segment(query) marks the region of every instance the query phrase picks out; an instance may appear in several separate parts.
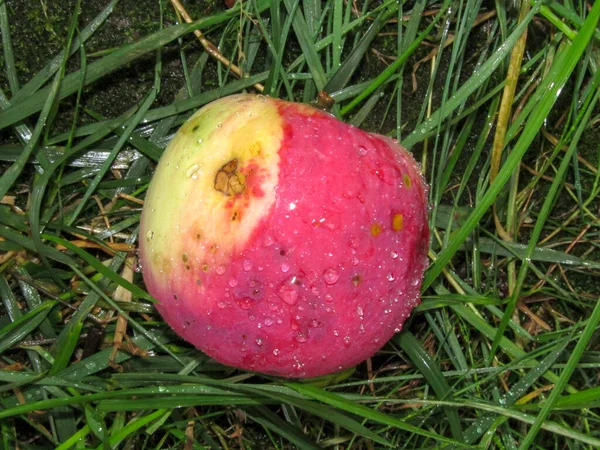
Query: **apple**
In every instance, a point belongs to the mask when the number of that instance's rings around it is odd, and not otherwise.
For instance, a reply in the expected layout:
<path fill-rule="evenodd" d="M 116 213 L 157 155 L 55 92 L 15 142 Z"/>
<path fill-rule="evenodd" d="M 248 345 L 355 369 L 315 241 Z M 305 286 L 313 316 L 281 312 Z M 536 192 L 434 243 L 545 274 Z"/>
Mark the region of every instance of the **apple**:
<path fill-rule="evenodd" d="M 158 302 L 157 309 L 177 334 L 213 358 L 229 366 L 285 377 L 316 377 L 349 368 L 373 355 L 401 326 L 419 300 L 421 278 L 426 267 L 429 236 L 427 217 L 427 187 L 412 156 L 393 139 L 365 132 L 340 121 L 328 113 L 308 106 L 256 95 L 242 94 L 222 98 L 200 109 L 177 132 L 161 158 L 146 195 L 140 230 L 140 259 L 145 285 Z"/>

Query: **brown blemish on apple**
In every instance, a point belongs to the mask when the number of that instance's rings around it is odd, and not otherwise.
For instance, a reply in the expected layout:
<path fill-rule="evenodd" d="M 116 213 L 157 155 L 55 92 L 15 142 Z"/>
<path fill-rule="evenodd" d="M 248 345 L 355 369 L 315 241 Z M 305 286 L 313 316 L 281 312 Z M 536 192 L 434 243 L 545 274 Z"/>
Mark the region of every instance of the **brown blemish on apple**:
<path fill-rule="evenodd" d="M 392 219 L 392 228 L 394 231 L 398 231 L 402 230 L 403 226 L 403 215 L 399 213 L 395 213 Z"/>
<path fill-rule="evenodd" d="M 410 176 L 408 174 L 404 174 L 403 178 L 405 186 L 408 188 L 411 188 L 412 182 Z"/>
<path fill-rule="evenodd" d="M 214 180 L 214 189 L 221 192 L 227 196 L 243 194 L 245 186 L 238 172 L 238 161 L 236 157 L 222 166 L 217 173 Z"/>
<path fill-rule="evenodd" d="M 354 286 L 356 286 L 360 285 L 362 281 L 362 276 L 359 274 L 357 274 L 352 277 L 352 282 Z"/>
<path fill-rule="evenodd" d="M 380 224 L 376 223 L 375 223 L 371 225 L 371 235 L 374 237 L 376 237 L 380 235 L 382 231 L 382 227 Z"/>

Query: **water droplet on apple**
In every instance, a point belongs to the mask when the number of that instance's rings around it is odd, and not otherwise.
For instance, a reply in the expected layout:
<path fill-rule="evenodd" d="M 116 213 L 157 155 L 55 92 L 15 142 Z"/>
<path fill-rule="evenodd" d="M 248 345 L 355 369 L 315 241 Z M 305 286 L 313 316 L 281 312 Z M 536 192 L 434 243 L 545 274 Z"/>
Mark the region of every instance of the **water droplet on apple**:
<path fill-rule="evenodd" d="M 350 342 L 351 340 L 350 336 L 345 336 L 343 339 L 344 344 L 346 347 L 350 346 Z"/>
<path fill-rule="evenodd" d="M 395 280 L 395 277 L 393 273 L 388 273 L 387 277 L 386 277 L 388 281 L 392 282 L 393 281 Z"/>
<path fill-rule="evenodd" d="M 338 330 L 333 330 L 334 337 L 335 335 L 336 337 L 340 335 L 339 334 Z"/>
<path fill-rule="evenodd" d="M 244 310 L 248 310 L 252 307 L 253 303 L 253 301 L 251 298 L 247 297 L 244 297 L 240 299 L 239 298 L 237 302 L 240 308 Z"/>
<path fill-rule="evenodd" d="M 340 275 L 338 271 L 336 269 L 330 268 L 323 272 L 323 278 L 326 284 L 331 285 L 335 284 L 339 279 Z"/>
<path fill-rule="evenodd" d="M 224 265 L 219 265 L 216 269 L 217 274 L 222 275 L 225 273 L 226 269 Z"/>
<path fill-rule="evenodd" d="M 146 236 L 148 240 L 152 240 L 154 236 L 154 232 L 151 230 L 149 230 L 146 234 Z"/>
<path fill-rule="evenodd" d="M 274 322 L 274 320 L 272 318 L 268 317 L 264 319 L 264 325 L 268 327 L 272 326 Z"/>
<path fill-rule="evenodd" d="M 280 351 L 278 350 L 280 349 L 275 348 L 272 353 L 274 354 L 272 355 L 278 356 Z"/>
<path fill-rule="evenodd" d="M 243 263 L 243 270 L 247 272 L 248 271 L 252 270 L 253 266 L 252 262 L 249 260 L 244 260 Z"/>
<path fill-rule="evenodd" d="M 366 155 L 367 154 L 367 150 L 366 148 L 362 146 L 358 146 L 356 150 L 357 153 L 359 157 L 362 157 Z"/>
<path fill-rule="evenodd" d="M 229 286 L 233 288 L 237 286 L 238 285 L 238 281 L 234 279 L 230 279 L 228 285 L 229 283 Z"/>
<path fill-rule="evenodd" d="M 333 296 L 330 294 L 326 294 L 325 296 L 325 300 L 328 302 L 332 302 L 333 300 Z"/>
<path fill-rule="evenodd" d="M 186 175 L 188 178 L 193 176 L 199 168 L 199 165 L 197 164 L 193 164 L 188 170 L 186 173 Z M 197 175 L 196 176 L 197 178 Z"/>
<path fill-rule="evenodd" d="M 258 346 L 262 346 L 263 342 L 262 339 L 258 338 L 255 341 L 256 345 Z"/>
<path fill-rule="evenodd" d="M 263 243 L 263 244 L 265 247 L 269 247 L 273 245 L 274 244 L 274 240 L 272 236 L 267 234 L 264 238 Z"/>
<path fill-rule="evenodd" d="M 291 323 L 290 325 L 292 330 L 296 331 L 300 330 L 301 326 L 299 320 L 298 322 L 299 316 L 296 316 L 296 318 L 292 318 Z"/>
<path fill-rule="evenodd" d="M 296 341 L 300 343 L 304 343 L 307 342 L 308 338 L 308 337 L 307 333 L 303 332 L 298 332 L 296 335 Z"/>
<path fill-rule="evenodd" d="M 398 255 L 398 253 L 394 251 L 393 250 L 390 254 L 391 258 L 393 259 L 397 259 Z"/>
<path fill-rule="evenodd" d="M 281 266 L 281 270 L 283 273 L 287 273 L 289 271 L 290 267 L 287 263 L 282 263 Z"/>
<path fill-rule="evenodd" d="M 203 143 L 203 139 L 201 138 L 200 138 L 197 140 L 198 144 L 202 144 Z"/>
<path fill-rule="evenodd" d="M 357 311 L 357 315 L 361 317 L 365 316 L 364 315 L 364 312 L 362 307 L 359 305 L 356 310 Z"/>
<path fill-rule="evenodd" d="M 221 301 L 217 303 L 218 308 L 223 309 L 227 306 L 225 302 L 223 301 Z"/>
<path fill-rule="evenodd" d="M 284 282 L 279 288 L 278 293 L 281 299 L 288 304 L 292 305 L 296 304 L 299 296 L 298 288 L 294 282 L 296 277 L 292 277 L 294 281 L 290 282 Z"/>

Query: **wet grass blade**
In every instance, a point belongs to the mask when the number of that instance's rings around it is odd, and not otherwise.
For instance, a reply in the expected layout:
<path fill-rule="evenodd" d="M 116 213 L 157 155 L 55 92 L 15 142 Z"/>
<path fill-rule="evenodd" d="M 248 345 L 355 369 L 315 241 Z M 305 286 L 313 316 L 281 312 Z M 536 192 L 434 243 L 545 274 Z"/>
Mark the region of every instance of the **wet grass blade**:
<path fill-rule="evenodd" d="M 434 391 L 437 397 L 441 400 L 453 401 L 452 390 L 447 382 L 438 366 L 424 349 L 421 344 L 409 330 L 404 330 L 393 337 L 394 341 L 408 356 L 425 378 Z M 460 442 L 464 441 L 463 433 L 458 414 L 456 409 L 452 408 L 444 408 L 454 439 Z"/>
<path fill-rule="evenodd" d="M 147 53 L 157 49 L 185 34 L 205 25 L 209 25 L 211 21 L 206 20 L 198 23 L 173 26 L 144 38 L 132 44 L 122 47 L 100 60 L 88 65 L 85 74 L 78 70 L 66 76 L 60 86 L 60 90 L 53 88 L 45 88 L 40 90 L 17 103 L 12 104 L 10 108 L 0 112 L 0 129 L 17 122 L 39 111 L 54 96 L 61 99 L 75 93 L 79 88 L 82 76 L 86 86 Z"/>
<path fill-rule="evenodd" d="M 592 86 L 591 95 L 588 100 L 593 99 L 586 109 L 581 112 L 582 120 L 572 140 L 565 156 L 562 161 L 541 209 L 528 244 L 525 258 L 517 276 L 516 285 L 498 329 L 498 333 L 492 344 L 491 355 L 493 355 L 497 347 L 499 338 L 504 332 L 513 313 L 529 268 L 529 262 L 534 251 L 558 192 L 562 187 L 564 177 L 570 165 L 579 140 L 596 103 L 600 81 L 600 73 L 596 73 Z M 563 72 L 556 78 L 557 88 L 549 90 L 549 98 L 553 99 L 552 104 L 566 82 L 568 77 L 575 67 L 576 62 L 572 58 L 578 59 L 584 51 L 600 18 L 600 2 L 591 12 L 570 48 L 565 49 L 554 62 L 558 67 L 557 71 Z M 536 117 L 537 127 L 541 126 L 544 119 L 540 114 L 547 114 L 551 105 L 546 107 L 536 116 L 536 109 L 532 113 L 532 117 Z M 527 127 L 522 134 L 526 136 Z M 532 135 L 527 141 L 533 140 Z M 539 88 L 548 88 L 543 85 Z M 549 82 L 554 83 L 554 79 Z M 532 122 L 531 118 L 528 124 Z"/>
<path fill-rule="evenodd" d="M 519 450 L 525 450 L 531 446 L 539 431 L 551 413 L 560 396 L 567 385 L 571 376 L 594 334 L 600 321 L 600 299 L 596 305 L 589 320 L 577 342 L 575 347 L 570 356 L 566 366 L 556 381 L 551 393 L 542 405 L 541 410 L 535 420 L 519 447 Z M 599 7 L 597 11 L 600 11 Z"/>
<path fill-rule="evenodd" d="M 6 2 L 2 2 L 0 5 L 0 27 L 2 39 L 4 61 L 6 68 L 6 73 L 10 89 L 13 95 L 19 90 L 19 84 L 18 77 L 15 65 L 12 41 L 10 33 L 7 6 Z"/>
<path fill-rule="evenodd" d="M 430 286 L 466 239 L 471 233 L 485 213 L 491 206 L 523 157 L 555 102 L 560 92 L 584 50 L 591 36 L 588 30 L 588 34 L 581 32 L 578 36 L 578 41 L 571 46 L 564 49 L 560 56 L 560 60 L 555 62 L 549 75 L 545 78 L 539 88 L 546 92 L 544 99 L 536 106 L 521 135 L 494 181 L 478 203 L 477 207 L 466 220 L 462 228 L 452 235 L 452 239 L 448 246 L 441 251 L 434 262 L 427 271 L 423 284 L 424 289 Z M 528 16 L 510 36 L 516 39 L 520 34 L 519 28 L 530 21 L 533 13 L 536 9 L 534 5 Z M 500 51 L 485 63 L 495 60 Z M 509 40 L 502 45 L 506 46 Z M 461 89 L 467 86 L 468 81 Z"/>
<path fill-rule="evenodd" d="M 287 386 L 307 397 L 318 400 L 347 412 L 357 415 L 365 419 L 370 420 L 407 431 L 408 432 L 429 438 L 437 442 L 441 442 L 462 447 L 468 447 L 459 442 L 420 428 L 412 425 L 398 418 L 385 414 L 379 412 L 368 407 L 343 398 L 341 396 L 327 392 L 324 390 L 313 386 L 294 383 L 286 383 Z"/>
<path fill-rule="evenodd" d="M 318 450 L 322 448 L 310 441 L 302 431 L 291 425 L 267 408 L 263 406 L 255 406 L 247 408 L 247 413 L 250 419 L 258 423 L 287 440 L 299 448 L 311 450 Z"/>
<path fill-rule="evenodd" d="M 299 9 L 296 9 L 293 18 L 293 26 L 295 34 L 305 56 L 308 67 L 312 75 L 314 83 L 319 91 L 323 89 L 327 81 L 321 61 L 314 44 L 313 38 L 310 34 L 309 29 L 303 14 Z M 289 13 L 290 13 L 295 9 L 293 0 L 283 0 Z"/>
<path fill-rule="evenodd" d="M 521 35 L 526 29 L 530 22 L 536 15 L 542 3 L 539 0 L 531 9 L 529 13 L 526 17 L 515 29 L 499 48 L 478 69 L 456 92 L 445 104 L 444 109 L 435 111 L 410 134 L 403 141 L 403 145 L 409 149 L 417 143 L 423 140 L 431 131 L 437 127 L 440 122 L 457 108 L 465 104 L 470 96 L 488 79 L 510 52 Z"/>

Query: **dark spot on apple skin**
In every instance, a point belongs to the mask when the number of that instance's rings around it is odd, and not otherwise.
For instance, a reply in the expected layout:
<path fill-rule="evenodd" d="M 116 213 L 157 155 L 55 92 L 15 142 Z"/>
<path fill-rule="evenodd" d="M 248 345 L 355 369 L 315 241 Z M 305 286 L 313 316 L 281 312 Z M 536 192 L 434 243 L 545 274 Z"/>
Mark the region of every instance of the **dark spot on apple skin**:
<path fill-rule="evenodd" d="M 195 125 L 192 129 L 193 132 L 195 132 L 199 129 L 199 125 Z"/>
<path fill-rule="evenodd" d="M 283 250 L 279 250 L 281 251 L 279 252 L 281 256 L 285 256 L 286 253 L 285 250 L 281 249 Z"/>
<path fill-rule="evenodd" d="M 214 179 L 214 189 L 222 193 L 227 196 L 238 195 L 242 194 L 246 188 L 238 172 L 238 160 L 234 158 L 223 165 L 217 172 Z"/>

